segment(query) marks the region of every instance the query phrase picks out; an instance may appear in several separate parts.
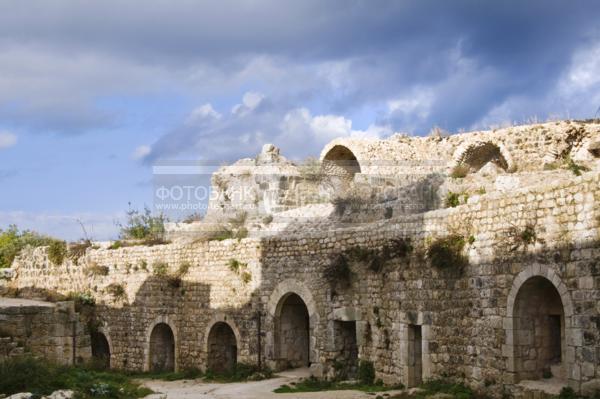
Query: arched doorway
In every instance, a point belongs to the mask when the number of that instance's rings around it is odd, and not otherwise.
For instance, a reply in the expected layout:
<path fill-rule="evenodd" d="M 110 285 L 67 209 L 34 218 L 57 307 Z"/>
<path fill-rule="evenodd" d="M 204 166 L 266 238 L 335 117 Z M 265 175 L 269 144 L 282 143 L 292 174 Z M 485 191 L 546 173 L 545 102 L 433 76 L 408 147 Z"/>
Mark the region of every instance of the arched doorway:
<path fill-rule="evenodd" d="M 279 303 L 275 320 L 275 342 L 276 356 L 280 368 L 284 369 L 289 368 L 306 367 L 310 365 L 310 326 L 308 309 L 305 303 L 300 296 L 294 293 L 290 293 L 281 298 Z"/>
<path fill-rule="evenodd" d="M 208 369 L 218 373 L 228 372 L 234 369 L 237 362 L 237 341 L 233 330 L 226 322 L 216 322 L 211 329 L 208 338 L 208 361 L 207 363 Z"/>
<path fill-rule="evenodd" d="M 346 147 L 341 145 L 335 145 L 324 155 L 322 164 L 327 174 L 342 177 L 351 180 L 356 173 L 361 173 L 361 167 L 356 157 L 352 151 Z"/>
<path fill-rule="evenodd" d="M 517 381 L 526 380 L 533 380 L 554 377 L 560 379 L 566 379 L 565 360 L 566 343 L 565 324 L 565 311 L 559 292 L 550 280 L 541 276 L 533 276 L 525 281 L 518 290 L 514 303 L 513 318 L 514 363 Z"/>
<path fill-rule="evenodd" d="M 150 370 L 155 371 L 174 371 L 175 365 L 175 341 L 173 332 L 169 325 L 165 323 L 157 323 L 154 327 L 150 336 L 150 347 L 149 352 L 150 366 Z"/>
<path fill-rule="evenodd" d="M 108 341 L 106 337 L 103 333 L 99 332 L 92 332 L 91 335 L 91 341 L 92 357 L 96 365 L 105 368 L 110 368 L 110 347 Z"/>

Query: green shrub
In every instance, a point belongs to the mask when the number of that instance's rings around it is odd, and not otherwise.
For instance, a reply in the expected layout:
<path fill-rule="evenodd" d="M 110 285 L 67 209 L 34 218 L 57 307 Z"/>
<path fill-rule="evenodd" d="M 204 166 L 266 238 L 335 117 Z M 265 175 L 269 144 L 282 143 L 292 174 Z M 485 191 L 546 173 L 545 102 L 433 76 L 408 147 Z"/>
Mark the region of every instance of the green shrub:
<path fill-rule="evenodd" d="M 158 277 L 166 277 L 168 273 L 168 264 L 164 262 L 160 261 L 159 262 L 155 262 L 152 267 L 153 269 L 153 274 Z"/>
<path fill-rule="evenodd" d="M 456 207 L 460 205 L 460 195 L 461 194 L 450 191 L 451 192 L 448 192 L 446 196 L 445 203 L 446 207 Z"/>
<path fill-rule="evenodd" d="M 246 271 L 245 271 L 240 274 L 241 279 L 244 284 L 248 284 L 251 280 L 252 279 L 252 275 L 250 272 Z"/>
<path fill-rule="evenodd" d="M 67 254 L 67 247 L 65 241 L 60 241 L 56 240 L 51 243 L 48 247 L 48 258 L 53 265 L 58 265 L 62 264 Z"/>
<path fill-rule="evenodd" d="M 473 391 L 468 387 L 460 383 L 455 383 L 450 381 L 442 380 L 430 380 L 421 385 L 422 393 L 421 391 L 420 396 L 424 397 L 428 397 L 433 396 L 438 393 L 448 394 L 457 399 L 470 399 L 475 397 Z"/>
<path fill-rule="evenodd" d="M 291 393 L 314 392 L 326 391 L 347 390 L 356 390 L 369 393 L 389 391 L 390 390 L 402 389 L 405 387 L 401 384 L 386 386 L 379 381 L 370 384 L 342 382 L 338 382 L 314 378 L 313 376 L 295 383 L 291 383 L 290 385 L 283 385 L 273 391 L 276 393 Z"/>
<path fill-rule="evenodd" d="M 6 268 L 10 267 L 15 257 L 20 253 L 22 249 L 28 245 L 35 247 L 47 246 L 56 241 L 56 239 L 28 230 L 19 231 L 16 225 L 11 225 L 5 230 L 0 229 L 0 268 Z"/>
<path fill-rule="evenodd" d="M 130 207 L 127 213 L 127 219 L 125 225 L 118 223 L 117 225 L 120 229 L 120 238 L 123 239 L 148 240 L 151 242 L 159 242 L 163 239 L 165 231 L 164 225 L 166 218 L 161 214 L 153 217 L 151 210 L 147 207 L 144 207 L 143 213 Z"/>
<path fill-rule="evenodd" d="M 228 261 L 228 263 L 229 269 L 236 274 L 240 272 L 240 270 L 246 267 L 248 265 L 244 263 L 239 261 L 236 259 L 233 258 Z"/>
<path fill-rule="evenodd" d="M 465 240 L 461 235 L 453 234 L 446 237 L 436 239 L 427 247 L 427 256 L 432 266 L 442 269 L 456 268 L 459 269 L 467 265 L 467 258 L 462 253 L 465 244 Z"/>
<path fill-rule="evenodd" d="M 243 283 L 246 284 L 250 282 L 252 278 L 252 274 L 247 270 L 248 266 L 247 263 L 240 262 L 237 259 L 231 258 L 228 263 L 229 269 L 234 273 L 240 276 Z"/>
<path fill-rule="evenodd" d="M 589 168 L 586 167 L 582 165 L 580 165 L 574 162 L 570 156 L 567 156 L 565 159 L 566 168 L 572 172 L 575 176 L 579 176 L 584 172 L 589 171 Z"/>
<path fill-rule="evenodd" d="M 126 293 L 125 289 L 122 284 L 116 283 L 112 283 L 106 287 L 105 291 L 113 297 L 113 299 L 117 300 L 121 299 L 125 299 L 126 295 Z"/>
<path fill-rule="evenodd" d="M 361 360 L 359 364 L 358 377 L 361 384 L 368 385 L 372 385 L 375 379 L 375 371 L 374 367 L 373 362 L 369 361 Z"/>
<path fill-rule="evenodd" d="M 566 386 L 561 389 L 561 390 L 558 397 L 560 399 L 576 399 L 577 397 L 576 393 L 575 392 L 571 387 Z"/>
<path fill-rule="evenodd" d="M 118 249 L 124 246 L 123 242 L 119 240 L 115 240 L 108 248 L 108 249 L 113 250 Z"/>
<path fill-rule="evenodd" d="M 266 225 L 269 225 L 273 220 L 273 216 L 269 214 L 262 219 L 262 223 Z"/>
<path fill-rule="evenodd" d="M 21 392 L 30 392 L 36 397 L 48 395 L 57 390 L 64 389 L 74 390 L 77 398 L 86 399 L 101 397 L 105 398 L 122 399 L 140 398 L 148 395 L 153 392 L 147 388 L 141 386 L 126 375 L 110 371 L 99 371 L 86 367 L 59 366 L 43 360 L 30 357 L 14 357 L 0 362 L 0 392 L 10 395 Z"/>
<path fill-rule="evenodd" d="M 527 225 L 519 234 L 519 239 L 525 244 L 529 245 L 535 243 L 537 236 L 534 226 L 530 225 Z"/>
<path fill-rule="evenodd" d="M 67 299 L 75 302 L 76 309 L 82 306 L 95 306 L 95 299 L 90 292 L 72 292 L 67 295 Z"/>

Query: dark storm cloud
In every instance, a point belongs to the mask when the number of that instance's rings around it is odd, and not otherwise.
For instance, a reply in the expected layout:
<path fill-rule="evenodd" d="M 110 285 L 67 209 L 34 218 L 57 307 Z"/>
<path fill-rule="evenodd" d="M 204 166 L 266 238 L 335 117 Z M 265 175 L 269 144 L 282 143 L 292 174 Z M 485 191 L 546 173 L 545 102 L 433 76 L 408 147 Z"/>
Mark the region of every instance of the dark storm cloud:
<path fill-rule="evenodd" d="M 510 117 L 509 104 L 515 97 L 534 105 L 532 113 L 556 112 L 548 98 L 571 65 L 575 52 L 599 42 L 597 18 L 600 13 L 599 1 L 564 2 L 555 0 L 521 1 L 284 1 L 121 1 L 83 2 L 61 0 L 51 2 L 14 0 L 0 3 L 0 49 L 27 46 L 19 65 L 34 53 L 49 54 L 41 70 L 27 68 L 13 72 L 27 82 L 29 77 L 55 82 L 38 88 L 25 87 L 24 91 L 0 81 L 0 106 L 16 96 L 24 106 L 8 116 L 37 126 L 51 123 L 73 130 L 110 125 L 119 119 L 94 105 L 94 99 L 119 94 L 143 95 L 161 87 L 157 80 L 183 95 L 237 83 L 252 90 L 257 82 L 272 101 L 288 104 L 263 113 L 256 131 L 251 120 L 219 121 L 231 135 L 271 134 L 289 110 L 306 105 L 302 101 L 319 103 L 319 113 L 350 114 L 365 107 L 381 108 L 379 123 L 420 132 L 437 123 L 452 130 L 475 125 L 501 106 Z M 422 90 L 429 92 L 427 111 L 418 117 L 405 109 L 383 110 L 389 101 L 410 99 Z M 46 108 L 34 106 L 39 97 L 73 96 L 78 100 L 35 115 L 37 110 Z M 174 141 L 161 140 L 158 146 L 170 153 L 180 151 L 175 143 L 184 142 L 190 128 L 182 125 L 168 134 Z M 263 75 L 260 67 L 247 71 L 248 66 L 262 57 L 278 73 Z M 77 63 L 76 74 L 52 66 L 73 58 Z M 230 87 L 231 95 L 237 95 L 240 87 Z M 37 125 L 30 118 L 41 120 Z"/>

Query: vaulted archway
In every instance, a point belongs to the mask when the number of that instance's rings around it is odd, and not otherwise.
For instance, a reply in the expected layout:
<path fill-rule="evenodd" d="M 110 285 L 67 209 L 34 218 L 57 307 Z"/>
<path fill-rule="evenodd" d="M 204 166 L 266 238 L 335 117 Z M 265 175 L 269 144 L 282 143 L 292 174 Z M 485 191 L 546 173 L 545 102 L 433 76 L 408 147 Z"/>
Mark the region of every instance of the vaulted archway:
<path fill-rule="evenodd" d="M 154 326 L 150 335 L 149 350 L 149 369 L 153 371 L 175 371 L 175 338 L 171 327 L 165 323 L 159 323 Z"/>
<path fill-rule="evenodd" d="M 504 324 L 506 335 L 505 354 L 507 358 L 507 371 L 513 375 L 513 383 L 525 380 L 535 380 L 552 377 L 561 380 L 572 379 L 571 371 L 574 361 L 567 356 L 568 350 L 574 350 L 572 338 L 574 331 L 571 322 L 573 314 L 573 305 L 567 289 L 553 269 L 540 265 L 533 265 L 518 275 L 515 279 L 508 297 L 507 314 Z"/>
<path fill-rule="evenodd" d="M 354 174 L 361 173 L 361 168 L 356 156 L 348 147 L 341 145 L 335 145 L 324 155 L 322 164 L 324 169 L 327 174 L 342 177 L 350 180 L 354 178 Z"/>
<path fill-rule="evenodd" d="M 208 337 L 207 345 L 208 347 L 208 353 L 207 366 L 209 370 L 219 373 L 224 373 L 233 370 L 237 363 L 237 343 L 236 336 L 232 328 L 225 322 L 215 322 L 211 328 Z"/>
<path fill-rule="evenodd" d="M 96 331 L 91 333 L 91 341 L 92 357 L 94 361 L 95 365 L 105 369 L 110 368 L 110 359 L 111 355 L 110 350 L 110 346 L 106 336 L 101 332 Z"/>
<path fill-rule="evenodd" d="M 310 325 L 308 308 L 300 296 L 294 293 L 290 293 L 281 298 L 278 308 L 278 312 L 275 319 L 275 342 L 276 356 L 282 368 L 287 368 L 308 367 L 310 364 Z"/>

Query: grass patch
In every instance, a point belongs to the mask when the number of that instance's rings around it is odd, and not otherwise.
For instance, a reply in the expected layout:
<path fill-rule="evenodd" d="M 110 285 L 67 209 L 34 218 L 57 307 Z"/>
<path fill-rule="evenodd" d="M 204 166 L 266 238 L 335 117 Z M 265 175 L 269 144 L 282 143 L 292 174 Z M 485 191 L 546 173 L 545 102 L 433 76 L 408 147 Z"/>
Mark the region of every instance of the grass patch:
<path fill-rule="evenodd" d="M 456 193 L 451 191 L 446 195 L 445 202 L 445 206 L 448 208 L 452 207 L 456 207 L 462 204 L 466 203 L 469 197 L 468 194 L 464 193 Z"/>
<path fill-rule="evenodd" d="M 99 265 L 92 261 L 86 269 L 87 272 L 94 275 L 101 276 L 105 276 L 109 274 L 109 269 L 107 266 Z"/>
<path fill-rule="evenodd" d="M 240 276 L 241 279 L 244 284 L 248 284 L 252 278 L 252 274 L 248 271 L 248 267 L 247 263 L 241 262 L 233 258 L 229 260 L 228 265 L 229 269 L 234 273 Z"/>
<path fill-rule="evenodd" d="M 21 392 L 30 392 L 36 396 L 47 395 L 57 390 L 64 389 L 75 390 L 77 398 L 85 399 L 98 397 L 120 399 L 140 398 L 153 393 L 150 389 L 141 386 L 133 381 L 130 376 L 116 372 L 95 370 L 89 367 L 80 366 L 76 367 L 66 366 L 59 366 L 46 361 L 29 357 L 11 358 L 0 363 L 0 392 L 9 395 Z"/>
<path fill-rule="evenodd" d="M 230 371 L 222 373 L 216 373 L 210 370 L 207 370 L 203 377 L 205 381 L 219 382 L 226 383 L 233 382 L 256 381 L 272 378 L 273 374 L 269 368 L 260 369 L 256 366 L 243 363 L 237 363 L 234 368 Z"/>
<path fill-rule="evenodd" d="M 291 393 L 314 392 L 326 391 L 347 390 L 356 390 L 364 392 L 381 392 L 400 389 L 405 387 L 402 385 L 387 386 L 382 384 L 364 384 L 360 382 L 355 383 L 347 382 L 339 382 L 317 379 L 312 377 L 291 385 L 283 385 L 273 391 L 276 393 Z"/>
<path fill-rule="evenodd" d="M 114 300 L 125 299 L 126 297 L 126 293 L 125 289 L 122 284 L 116 283 L 110 283 L 105 289 L 106 293 L 110 294 L 113 298 Z"/>
<path fill-rule="evenodd" d="M 142 373 L 138 372 L 128 373 L 129 376 L 137 378 L 150 379 L 154 379 L 168 381 L 174 381 L 188 379 L 195 379 L 203 377 L 203 373 L 199 369 L 193 368 L 183 370 L 174 372 L 144 372 Z"/>
<path fill-rule="evenodd" d="M 401 394 L 390 397 L 390 399 L 406 399 L 410 398 L 419 399 L 424 399 L 439 393 L 450 395 L 454 398 L 459 399 L 468 399 L 480 397 L 480 395 L 476 395 L 470 388 L 462 384 L 444 380 L 430 380 L 420 386 L 421 389 L 411 394 L 404 392 Z"/>
<path fill-rule="evenodd" d="M 468 165 L 462 164 L 457 164 L 451 171 L 450 176 L 455 179 L 464 178 L 469 174 L 470 169 Z"/>

